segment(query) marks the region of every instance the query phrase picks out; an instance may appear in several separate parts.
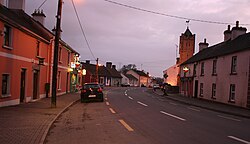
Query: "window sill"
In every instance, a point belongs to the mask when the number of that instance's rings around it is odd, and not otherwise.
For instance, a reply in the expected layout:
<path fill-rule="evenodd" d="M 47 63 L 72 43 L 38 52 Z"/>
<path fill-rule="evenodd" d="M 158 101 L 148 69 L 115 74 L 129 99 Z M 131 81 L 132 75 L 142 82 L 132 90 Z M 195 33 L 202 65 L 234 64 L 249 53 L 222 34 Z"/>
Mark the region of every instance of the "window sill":
<path fill-rule="evenodd" d="M 7 94 L 5 95 L 1 95 L 0 99 L 1 98 L 2 99 L 11 97 L 11 94 Z"/>
<path fill-rule="evenodd" d="M 213 76 L 217 76 L 217 74 L 215 73 L 213 74 L 211 75 Z"/>
<path fill-rule="evenodd" d="M 234 105 L 235 101 L 236 100 L 230 100 L 227 102 L 232 103 L 233 103 Z"/>
<path fill-rule="evenodd" d="M 198 95 L 201 97 L 203 97 L 203 95 Z"/>
<path fill-rule="evenodd" d="M 58 62 L 61 64 L 63 64 L 63 62 L 61 61 Z"/>
<path fill-rule="evenodd" d="M 216 100 L 216 98 L 215 97 L 211 97 L 211 99 Z"/>
<path fill-rule="evenodd" d="M 9 50 L 12 50 L 13 48 L 9 46 L 3 45 L 2 47 Z"/>
<path fill-rule="evenodd" d="M 234 73 L 230 73 L 230 75 L 237 75 L 237 73 L 235 71 Z"/>
<path fill-rule="evenodd" d="M 204 76 L 204 74 L 203 74 L 199 76 Z"/>

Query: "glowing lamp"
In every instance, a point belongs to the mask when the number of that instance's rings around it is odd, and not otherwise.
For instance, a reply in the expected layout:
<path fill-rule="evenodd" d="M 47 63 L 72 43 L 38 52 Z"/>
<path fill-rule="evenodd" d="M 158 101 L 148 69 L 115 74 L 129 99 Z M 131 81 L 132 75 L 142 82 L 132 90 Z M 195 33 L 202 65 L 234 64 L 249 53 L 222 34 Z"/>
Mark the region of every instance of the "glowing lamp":
<path fill-rule="evenodd" d="M 83 69 L 82 71 L 82 75 L 86 75 L 86 69 Z"/>
<path fill-rule="evenodd" d="M 186 73 L 190 70 L 189 69 L 188 67 L 184 67 L 183 69 L 184 73 Z"/>

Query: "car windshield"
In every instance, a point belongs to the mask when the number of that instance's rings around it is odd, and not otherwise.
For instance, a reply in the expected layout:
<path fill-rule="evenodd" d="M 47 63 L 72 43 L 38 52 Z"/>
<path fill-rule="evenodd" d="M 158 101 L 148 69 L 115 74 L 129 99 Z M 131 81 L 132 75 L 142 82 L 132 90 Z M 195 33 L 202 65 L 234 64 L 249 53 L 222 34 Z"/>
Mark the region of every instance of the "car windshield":
<path fill-rule="evenodd" d="M 85 86 L 84 84 L 84 89 L 95 88 L 95 89 L 100 87 L 99 86 L 98 84 L 86 84 Z"/>

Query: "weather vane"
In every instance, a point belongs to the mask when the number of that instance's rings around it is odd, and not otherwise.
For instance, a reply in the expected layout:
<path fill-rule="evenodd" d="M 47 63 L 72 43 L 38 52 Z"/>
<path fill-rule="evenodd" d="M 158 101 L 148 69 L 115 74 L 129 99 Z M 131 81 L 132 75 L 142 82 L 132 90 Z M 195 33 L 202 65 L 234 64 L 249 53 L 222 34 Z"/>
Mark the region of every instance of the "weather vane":
<path fill-rule="evenodd" d="M 190 20 L 186 20 L 186 24 L 188 28 L 189 26 L 189 24 Z"/>

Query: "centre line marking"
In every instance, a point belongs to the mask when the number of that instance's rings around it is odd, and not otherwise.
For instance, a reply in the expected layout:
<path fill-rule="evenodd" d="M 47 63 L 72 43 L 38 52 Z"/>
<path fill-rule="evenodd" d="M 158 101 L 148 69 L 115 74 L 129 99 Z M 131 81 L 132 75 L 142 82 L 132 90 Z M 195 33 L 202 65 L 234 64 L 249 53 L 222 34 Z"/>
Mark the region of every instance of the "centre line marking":
<path fill-rule="evenodd" d="M 239 138 L 233 136 L 229 136 L 227 137 L 235 140 L 246 144 L 250 144 L 250 142 L 249 142 L 245 140 L 243 140 Z"/>
<path fill-rule="evenodd" d="M 137 103 L 146 107 L 149 106 L 139 101 L 137 101 Z"/>
<path fill-rule="evenodd" d="M 231 120 L 240 122 L 241 120 L 229 117 L 220 115 L 217 115 L 217 116 L 222 118 Z"/>
<path fill-rule="evenodd" d="M 109 102 L 106 102 L 106 105 L 109 106 L 110 105 Z"/>
<path fill-rule="evenodd" d="M 111 108 L 108 109 L 112 112 L 111 113 L 115 114 L 116 112 Z"/>
<path fill-rule="evenodd" d="M 108 99 L 106 96 L 105 98 L 106 102 Z"/>
<path fill-rule="evenodd" d="M 186 119 L 173 115 L 163 111 L 160 111 L 161 113 L 169 116 L 177 119 L 182 121 L 186 121 Z"/>
<path fill-rule="evenodd" d="M 132 100 L 133 100 L 133 98 L 129 96 L 128 98 Z"/>
<path fill-rule="evenodd" d="M 134 131 L 124 120 L 119 120 L 119 121 L 127 130 L 131 132 Z"/>
<path fill-rule="evenodd" d="M 201 112 L 199 111 L 201 110 L 197 109 L 190 107 L 186 107 L 189 109 L 194 111 Z"/>
<path fill-rule="evenodd" d="M 125 96 L 127 96 L 127 93 L 125 93 Z"/>

